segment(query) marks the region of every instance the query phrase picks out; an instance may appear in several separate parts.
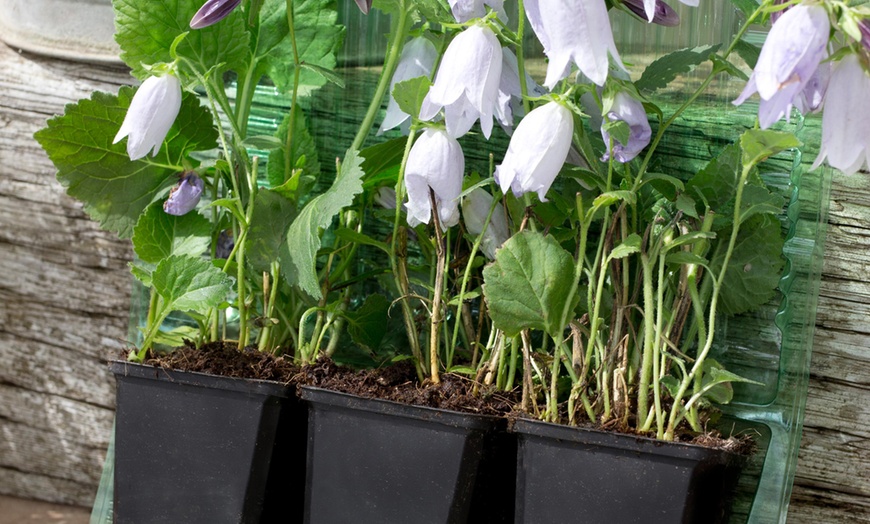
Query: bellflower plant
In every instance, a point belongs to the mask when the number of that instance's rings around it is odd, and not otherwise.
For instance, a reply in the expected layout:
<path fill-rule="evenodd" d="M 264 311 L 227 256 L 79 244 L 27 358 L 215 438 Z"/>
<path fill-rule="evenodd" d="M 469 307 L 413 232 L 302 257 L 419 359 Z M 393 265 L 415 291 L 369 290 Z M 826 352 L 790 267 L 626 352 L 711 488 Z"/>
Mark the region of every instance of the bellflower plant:
<path fill-rule="evenodd" d="M 116 40 L 138 86 L 95 95 L 70 106 L 35 135 L 58 169 L 58 180 L 100 226 L 133 243 L 132 275 L 149 292 L 138 340 L 128 358 L 138 361 L 188 340 L 197 345 L 219 340 L 310 364 L 322 357 L 375 367 L 409 358 L 423 387 L 438 387 L 443 373 L 464 374 L 482 397 L 498 391 L 521 391 L 520 412 L 550 422 L 592 424 L 667 440 L 706 430 L 713 405 L 730 401 L 734 383 L 753 384 L 713 358 L 720 319 L 759 308 L 775 296 L 782 268 L 781 193 L 758 174 L 800 144 L 792 133 L 777 130 L 793 110 L 823 112 L 821 153 L 817 160 L 849 173 L 870 167 L 870 129 L 859 109 L 870 103 L 865 9 L 830 0 L 736 2 L 746 19 L 729 44 L 678 50 L 660 57 L 645 69 L 621 62 L 607 7 L 626 9 L 666 26 L 679 20 L 661 1 L 525 0 L 508 9 L 498 0 L 354 2 L 368 16 L 385 8 L 393 18 L 383 65 L 344 73 L 338 55 L 344 34 L 335 5 L 325 0 L 208 0 L 127 0 L 116 12 Z M 678 170 L 668 156 L 674 127 L 709 96 L 707 90 L 724 75 L 748 80 L 736 104 L 759 100 L 757 121 L 729 126 L 742 132 L 733 143 L 704 143 L 711 156 Z M 260 91 L 278 92 L 279 119 L 253 118 Z M 339 126 L 325 127 L 320 96 L 341 95 Z M 781 13 L 760 50 L 746 38 L 750 27 Z M 547 60 L 519 44 L 536 37 Z M 701 82 L 684 81 L 691 69 Z"/>

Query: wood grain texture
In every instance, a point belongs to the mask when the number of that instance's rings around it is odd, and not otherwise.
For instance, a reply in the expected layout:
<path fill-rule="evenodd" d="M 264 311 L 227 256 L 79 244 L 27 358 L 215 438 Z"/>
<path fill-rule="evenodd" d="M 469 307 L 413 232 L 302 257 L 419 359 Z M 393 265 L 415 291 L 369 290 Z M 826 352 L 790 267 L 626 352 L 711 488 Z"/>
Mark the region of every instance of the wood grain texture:
<path fill-rule="evenodd" d="M 99 230 L 55 181 L 53 168 L 31 135 L 66 104 L 99 89 L 113 91 L 131 79 L 123 69 L 73 63 L 21 54 L 0 44 L 0 440 L 0 493 L 89 506 L 99 478 L 101 461 L 111 427 L 114 386 L 104 364 L 109 353 L 123 348 L 127 328 L 130 280 L 126 267 L 130 254 L 129 245 Z M 870 198 L 867 175 L 835 176 L 805 426 L 789 521 L 812 523 L 870 522 L 870 260 Z"/>

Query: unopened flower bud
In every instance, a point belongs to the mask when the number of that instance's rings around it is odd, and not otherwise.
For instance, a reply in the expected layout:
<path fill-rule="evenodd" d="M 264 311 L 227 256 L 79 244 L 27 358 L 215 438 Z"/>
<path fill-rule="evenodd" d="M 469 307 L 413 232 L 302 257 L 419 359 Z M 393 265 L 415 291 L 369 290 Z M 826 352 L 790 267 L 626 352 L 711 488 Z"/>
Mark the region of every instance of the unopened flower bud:
<path fill-rule="evenodd" d="M 241 0 L 207 0 L 190 21 L 190 27 L 193 29 L 201 29 L 213 25 L 227 17 L 241 2 Z"/>
<path fill-rule="evenodd" d="M 178 216 L 186 214 L 194 209 L 199 202 L 204 188 L 204 182 L 194 172 L 183 174 L 178 184 L 171 189 L 168 197 L 164 204 L 164 211 L 168 214 Z"/>

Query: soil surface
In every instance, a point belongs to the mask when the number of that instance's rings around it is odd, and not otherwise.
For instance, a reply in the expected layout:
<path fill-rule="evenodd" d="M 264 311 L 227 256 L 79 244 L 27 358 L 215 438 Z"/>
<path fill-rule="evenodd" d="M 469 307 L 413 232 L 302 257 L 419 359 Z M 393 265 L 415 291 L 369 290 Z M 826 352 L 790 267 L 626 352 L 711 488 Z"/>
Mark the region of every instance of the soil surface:
<path fill-rule="evenodd" d="M 308 385 L 351 394 L 366 398 L 376 398 L 409 404 L 477 414 L 504 416 L 510 419 L 527 416 L 519 412 L 520 391 L 504 392 L 479 386 L 475 392 L 474 380 L 461 375 L 442 373 L 440 385 L 427 381 L 419 383 L 413 364 L 409 360 L 378 369 L 356 370 L 340 366 L 327 358 L 322 358 L 312 365 L 299 367 L 290 360 L 259 351 L 253 345 L 240 352 L 234 343 L 212 342 L 197 348 L 191 345 L 181 347 L 170 353 L 159 354 L 149 353 L 144 364 L 179 370 L 242 378 L 268 380 L 299 387 Z M 686 433 L 677 436 L 679 441 L 733 452 L 739 454 L 750 454 L 754 449 L 753 439 L 747 435 L 723 439 L 715 431 L 701 435 Z M 593 429 L 611 431 L 615 429 L 597 426 Z"/>

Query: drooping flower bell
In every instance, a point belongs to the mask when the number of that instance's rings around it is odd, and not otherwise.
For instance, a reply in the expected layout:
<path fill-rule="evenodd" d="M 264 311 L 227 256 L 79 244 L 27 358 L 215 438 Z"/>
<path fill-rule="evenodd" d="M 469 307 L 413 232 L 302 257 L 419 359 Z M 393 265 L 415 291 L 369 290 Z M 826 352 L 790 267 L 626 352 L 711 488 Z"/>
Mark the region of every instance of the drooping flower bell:
<path fill-rule="evenodd" d="M 207 0 L 195 14 L 189 24 L 192 29 L 201 29 L 213 25 L 227 17 L 234 9 L 240 5 L 241 0 Z"/>
<path fill-rule="evenodd" d="M 168 197 L 163 206 L 164 210 L 167 214 L 178 216 L 184 215 L 193 210 L 199 202 L 204 188 L 204 181 L 193 172 L 189 172 L 182 175 L 178 183 L 171 189 Z"/>
<path fill-rule="evenodd" d="M 842 171 L 847 174 L 853 174 L 864 166 L 870 170 L 870 120 L 863 109 L 870 106 L 870 78 L 862 65 L 858 55 L 849 54 L 833 67 L 828 87 L 822 121 L 822 141 L 819 155 L 812 168 L 818 167 L 826 158 L 829 165 Z"/>
<path fill-rule="evenodd" d="M 546 194 L 565 162 L 571 144 L 573 132 L 573 116 L 571 111 L 557 102 L 550 102 L 533 110 L 520 121 L 512 137 L 503 161 L 496 169 L 493 176 L 505 194 L 509 188 L 517 197 L 529 192 L 536 192 L 541 201 L 546 201 Z"/>
<path fill-rule="evenodd" d="M 630 133 L 627 143 L 623 144 L 614 137 L 612 154 L 615 160 L 622 163 L 628 162 L 637 156 L 649 143 L 651 139 L 651 129 L 642 103 L 630 96 L 624 92 L 618 92 L 615 96 L 611 107 L 602 123 L 601 134 L 607 149 L 601 160 L 607 162 L 611 153 L 610 148 L 611 136 L 606 130 L 606 122 L 624 121 L 629 127 Z"/>
<path fill-rule="evenodd" d="M 593 82 L 600 86 L 604 84 L 608 73 L 609 63 L 609 56 L 612 56 L 617 66 L 624 69 L 614 42 L 605 0 L 527 0 L 525 4 L 526 14 L 535 33 L 542 44 L 549 61 L 544 87 L 551 89 L 560 81 L 569 75 L 572 61 Z"/>
<path fill-rule="evenodd" d="M 371 10 L 372 4 L 372 0 L 355 0 L 356 5 L 357 5 L 363 14 L 367 14 Z"/>
<path fill-rule="evenodd" d="M 432 214 L 430 195 L 430 187 L 434 193 L 439 221 L 444 230 L 458 223 L 459 219 L 458 200 L 462 190 L 462 181 L 465 165 L 463 153 L 457 140 L 448 135 L 444 130 L 429 128 L 420 135 L 411 148 L 405 170 L 405 186 L 408 198 L 406 205 L 408 224 L 413 227 L 421 223 L 429 224 Z"/>
<path fill-rule="evenodd" d="M 796 98 L 810 82 L 820 63 L 828 55 L 826 50 L 830 27 L 827 11 L 822 6 L 799 4 L 785 12 L 772 27 L 763 46 L 754 70 L 743 91 L 734 104 L 740 105 L 753 94 L 757 92 L 761 99 L 759 106 L 759 124 L 762 129 L 768 128 L 785 115 L 787 118 Z"/>
<path fill-rule="evenodd" d="M 485 6 L 491 7 L 498 15 L 499 19 L 506 23 L 508 20 L 506 12 L 504 8 L 504 0 L 448 0 L 453 15 L 457 22 L 463 23 L 475 18 L 483 18 L 486 14 Z"/>
<path fill-rule="evenodd" d="M 508 135 L 512 133 L 514 114 L 523 115 L 522 98 L 522 91 L 520 82 L 518 62 L 516 55 L 507 47 L 502 48 L 503 60 L 502 71 L 499 86 L 495 117 L 498 122 Z M 547 92 L 542 88 L 526 73 L 526 84 L 529 96 L 544 96 Z"/>
<path fill-rule="evenodd" d="M 639 17 L 645 19 L 649 22 L 659 25 L 671 27 L 679 25 L 680 19 L 675 10 L 662 0 L 621 0 L 622 5 L 630 11 Z"/>
<path fill-rule="evenodd" d="M 430 89 L 421 106 L 420 119 L 426 121 L 433 119 L 443 107 L 446 127 L 451 137 L 458 138 L 468 132 L 475 122 L 479 119 L 483 135 L 489 139 L 493 125 L 493 119 L 498 101 L 498 93 L 502 70 L 503 58 L 501 47 L 495 35 L 488 27 L 481 25 L 473 25 L 457 35 L 449 45 L 439 66 L 434 83 Z"/>
<path fill-rule="evenodd" d="M 494 199 L 488 192 L 481 188 L 476 188 L 462 199 L 462 214 L 466 230 L 471 235 L 476 237 L 483 233 L 480 245 L 482 251 L 490 260 L 495 259 L 495 251 L 511 236 L 504 209 L 497 207 L 493 212 L 485 231 L 484 226 Z"/>
<path fill-rule="evenodd" d="M 161 76 L 151 76 L 143 82 L 134 95 L 123 122 L 113 141 L 114 144 L 127 137 L 127 152 L 130 160 L 137 160 L 147 155 L 150 149 L 153 157 L 158 153 L 170 129 L 180 110 L 182 93 L 179 79 L 169 72 Z"/>
<path fill-rule="evenodd" d="M 393 88 L 398 83 L 422 76 L 430 77 L 431 73 L 438 56 L 437 50 L 432 42 L 424 37 L 418 37 L 405 44 L 397 66 L 392 78 L 390 88 L 390 96 L 385 117 L 379 129 L 379 134 L 400 125 L 404 133 L 407 133 L 410 126 L 410 115 L 402 111 L 392 95 Z"/>

